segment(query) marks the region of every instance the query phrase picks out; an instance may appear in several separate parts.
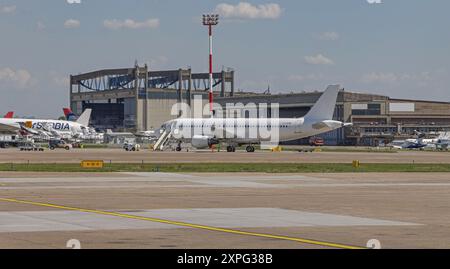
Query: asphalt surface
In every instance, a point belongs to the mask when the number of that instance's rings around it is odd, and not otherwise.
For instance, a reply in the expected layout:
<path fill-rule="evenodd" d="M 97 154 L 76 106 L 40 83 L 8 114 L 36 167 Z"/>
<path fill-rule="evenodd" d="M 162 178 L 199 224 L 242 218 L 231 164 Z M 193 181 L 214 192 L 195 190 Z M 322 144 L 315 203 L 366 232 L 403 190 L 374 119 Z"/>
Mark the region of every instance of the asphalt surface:
<path fill-rule="evenodd" d="M 136 173 L 50 173 L 0 172 L 0 248 L 65 248 L 69 239 L 79 239 L 82 248 L 317 248 L 364 247 L 369 239 L 376 239 L 380 241 L 382 248 L 450 248 L 450 177 L 448 173 L 392 173 L 318 174 L 262 174 L 230 173 L 208 174 Z"/>

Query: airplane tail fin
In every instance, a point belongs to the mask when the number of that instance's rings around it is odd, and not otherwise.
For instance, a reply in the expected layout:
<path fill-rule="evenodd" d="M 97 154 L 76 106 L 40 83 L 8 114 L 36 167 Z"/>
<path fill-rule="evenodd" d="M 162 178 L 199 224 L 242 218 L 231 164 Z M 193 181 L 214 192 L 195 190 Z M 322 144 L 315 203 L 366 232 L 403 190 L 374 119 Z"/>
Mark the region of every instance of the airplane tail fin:
<path fill-rule="evenodd" d="M 14 114 L 14 113 L 15 112 L 11 111 L 9 112 L 6 114 L 5 114 L 4 118 L 13 118 Z"/>
<path fill-rule="evenodd" d="M 67 120 L 71 121 L 76 120 L 76 116 L 72 111 L 70 108 L 63 108 L 64 116 L 65 114 L 66 120 Z"/>
<path fill-rule="evenodd" d="M 332 120 L 336 104 L 338 93 L 340 89 L 340 85 L 331 85 L 327 87 L 327 88 L 307 114 L 303 117 L 306 119 L 309 119 L 317 121 L 328 120 Z"/>
<path fill-rule="evenodd" d="M 88 126 L 89 124 L 91 114 L 92 110 L 93 109 L 85 109 L 85 110 L 80 116 L 77 120 L 76 122 L 82 124 L 80 125 Z"/>

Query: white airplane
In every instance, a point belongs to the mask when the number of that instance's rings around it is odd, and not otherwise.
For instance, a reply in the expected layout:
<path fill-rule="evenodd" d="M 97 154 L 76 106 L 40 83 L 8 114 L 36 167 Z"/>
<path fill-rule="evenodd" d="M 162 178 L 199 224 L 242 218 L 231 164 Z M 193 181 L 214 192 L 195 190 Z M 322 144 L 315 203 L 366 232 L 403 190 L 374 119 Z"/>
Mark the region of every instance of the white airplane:
<path fill-rule="evenodd" d="M 152 139 L 156 139 L 158 138 L 158 134 L 157 133 L 155 130 L 149 130 L 145 131 L 142 131 L 134 133 L 135 136 L 138 137 L 142 137 Z"/>
<path fill-rule="evenodd" d="M 105 133 L 107 135 L 111 137 L 126 136 L 134 136 L 134 133 L 130 132 L 113 132 L 112 129 L 107 129 Z"/>
<path fill-rule="evenodd" d="M 107 129 L 105 133 L 107 135 L 111 137 L 124 136 L 133 136 L 137 137 L 153 139 L 157 139 L 158 137 L 158 135 L 156 131 L 152 130 L 143 131 L 139 131 L 134 133 L 130 132 L 114 132 L 110 129 Z"/>
<path fill-rule="evenodd" d="M 415 149 L 432 148 L 436 148 L 438 147 L 443 148 L 447 148 L 449 144 L 450 136 L 447 132 L 441 132 L 438 137 L 428 139 L 424 138 L 426 134 L 415 131 L 418 138 L 414 138 L 402 140 L 395 140 L 391 142 L 392 148 L 399 149 Z"/>
<path fill-rule="evenodd" d="M 46 137 L 68 138 L 79 137 L 85 135 L 89 132 L 89 126 L 88 128 L 91 113 L 91 109 L 86 109 L 75 122 L 63 120 L 30 119 L 16 118 L 0 118 L 0 133 L 15 133 L 19 132 L 23 134 L 34 135 Z"/>
<path fill-rule="evenodd" d="M 447 132 L 439 132 L 439 134 L 437 137 L 429 139 L 422 139 L 422 142 L 426 144 L 430 144 L 434 145 L 441 144 L 448 144 L 448 143 L 450 139 L 450 134 Z M 423 137 L 426 135 L 420 135 Z"/>
<path fill-rule="evenodd" d="M 267 131 L 275 130 L 277 138 L 276 144 L 280 141 L 287 141 L 299 139 L 320 134 L 344 127 L 353 125 L 350 123 L 345 123 L 338 121 L 332 120 L 335 108 L 337 96 L 340 89 L 340 85 L 330 85 L 307 114 L 301 118 L 181 118 L 168 121 L 163 124 L 161 128 L 161 134 L 158 140 L 154 145 L 154 150 L 163 150 L 164 145 L 169 141 L 174 140 L 178 142 L 177 151 L 181 151 L 181 143 L 185 142 L 190 144 L 195 148 L 199 149 L 211 147 L 216 144 L 223 143 L 227 143 L 227 152 L 234 152 L 236 147 L 240 145 L 247 145 L 246 152 L 254 152 L 255 149 L 253 144 L 259 144 L 263 142 L 269 142 L 273 141 L 260 131 L 264 127 Z M 250 134 L 257 134 L 251 137 Z"/>
<path fill-rule="evenodd" d="M 405 140 L 395 140 L 390 143 L 391 147 L 395 149 L 422 149 L 428 146 L 428 144 L 423 142 L 423 140 L 421 139 L 407 139 Z"/>

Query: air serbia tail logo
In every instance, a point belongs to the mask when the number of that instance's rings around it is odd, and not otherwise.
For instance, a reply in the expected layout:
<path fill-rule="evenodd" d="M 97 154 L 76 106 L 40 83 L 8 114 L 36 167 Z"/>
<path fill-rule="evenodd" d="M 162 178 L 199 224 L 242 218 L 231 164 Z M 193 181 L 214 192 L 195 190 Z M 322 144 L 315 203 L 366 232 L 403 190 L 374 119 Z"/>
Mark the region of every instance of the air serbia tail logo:
<path fill-rule="evenodd" d="M 70 108 L 63 108 L 64 114 L 67 120 L 70 121 L 75 121 L 77 118 L 75 114 L 74 114 Z"/>

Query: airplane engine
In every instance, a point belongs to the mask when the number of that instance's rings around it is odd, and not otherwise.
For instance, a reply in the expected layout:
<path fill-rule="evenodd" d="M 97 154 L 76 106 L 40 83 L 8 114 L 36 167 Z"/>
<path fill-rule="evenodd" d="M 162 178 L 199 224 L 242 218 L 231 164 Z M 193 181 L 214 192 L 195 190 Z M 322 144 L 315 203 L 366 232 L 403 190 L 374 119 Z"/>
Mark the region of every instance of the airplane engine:
<path fill-rule="evenodd" d="M 198 135 L 194 135 L 191 142 L 192 146 L 198 149 L 207 148 L 211 148 L 211 146 L 219 143 L 219 141 L 217 139 L 208 137 L 206 136 Z"/>

